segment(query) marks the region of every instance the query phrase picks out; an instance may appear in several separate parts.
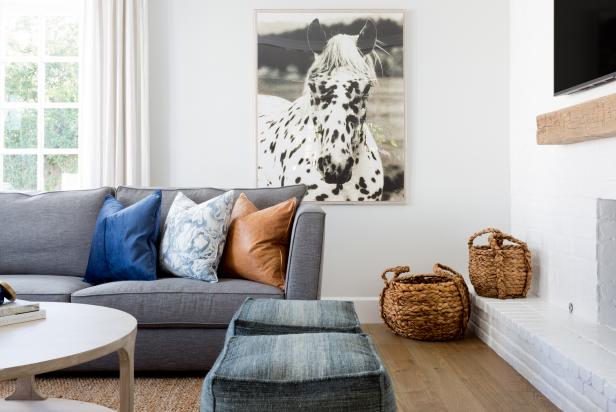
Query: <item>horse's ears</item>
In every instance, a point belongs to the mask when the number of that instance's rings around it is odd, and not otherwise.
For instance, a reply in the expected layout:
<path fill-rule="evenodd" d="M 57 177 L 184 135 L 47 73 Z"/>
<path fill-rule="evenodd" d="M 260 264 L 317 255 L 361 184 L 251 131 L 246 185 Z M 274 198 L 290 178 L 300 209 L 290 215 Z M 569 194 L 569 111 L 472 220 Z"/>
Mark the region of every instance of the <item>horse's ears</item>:
<path fill-rule="evenodd" d="M 322 51 L 326 45 L 327 39 L 326 34 L 319 21 L 318 18 L 315 18 L 308 27 L 307 32 L 307 40 L 308 46 L 313 53 L 318 53 Z"/>
<path fill-rule="evenodd" d="M 359 34 L 357 42 L 357 47 L 365 54 L 372 52 L 376 44 L 377 36 L 377 31 L 376 26 L 373 20 L 368 19 Z"/>

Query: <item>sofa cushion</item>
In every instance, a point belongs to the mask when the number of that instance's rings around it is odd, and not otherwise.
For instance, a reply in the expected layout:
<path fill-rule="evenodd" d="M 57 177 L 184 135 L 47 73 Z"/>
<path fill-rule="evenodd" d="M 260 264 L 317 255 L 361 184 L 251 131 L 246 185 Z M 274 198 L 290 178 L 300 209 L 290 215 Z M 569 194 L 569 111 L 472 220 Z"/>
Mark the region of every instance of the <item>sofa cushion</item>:
<path fill-rule="evenodd" d="M 100 208 L 106 195 L 114 192 L 110 187 L 90 190 L 51 192 L 36 194 L 12 193 L 5 192 L 0 194 L 0 273 L 83 276 L 87 265 L 93 231 Z"/>
<path fill-rule="evenodd" d="M 90 287 L 90 284 L 83 282 L 81 278 L 73 276 L 41 275 L 29 275 L 17 274 L 15 275 L 0 275 L 0 279 L 9 283 L 16 292 L 19 299 L 34 301 L 57 302 L 70 302 L 70 298 L 71 294 L 79 290 Z"/>
<path fill-rule="evenodd" d="M 275 188 L 241 189 L 196 188 L 162 188 L 161 222 L 164 224 L 168 213 L 175 197 L 176 193 L 180 191 L 190 199 L 197 203 L 201 203 L 211 199 L 222 194 L 228 190 L 234 190 L 236 199 L 240 193 L 245 193 L 249 200 L 253 202 L 258 209 L 263 209 L 295 197 L 301 200 L 306 192 L 306 185 L 295 185 Z M 128 206 L 140 200 L 155 190 L 152 188 L 139 188 L 119 186 L 116 191 L 116 199 Z"/>
<path fill-rule="evenodd" d="M 155 280 L 157 275 L 158 252 L 157 247 L 160 228 L 160 215 L 161 195 L 160 191 L 155 191 L 141 201 L 127 207 L 110 195 L 107 196 L 98 216 L 92 241 L 89 260 L 84 281 L 94 284 L 98 284 L 121 280 Z"/>
<path fill-rule="evenodd" d="M 331 300 L 281 300 L 248 298 L 234 316 L 228 330 L 228 336 L 241 335 L 268 335 L 302 333 L 322 333 L 329 332 L 352 333 L 362 333 L 361 326 L 352 302 Z"/>
<path fill-rule="evenodd" d="M 72 295 L 70 302 L 106 306 L 125 311 L 135 316 L 141 326 L 168 327 L 172 326 L 199 327 L 226 327 L 237 310 L 247 297 L 283 298 L 283 291 L 275 287 L 241 279 L 222 279 L 217 283 L 211 283 L 185 278 L 164 278 L 148 282 L 132 281 L 120 281 L 99 285 L 78 291 Z"/>
<path fill-rule="evenodd" d="M 387 412 L 397 410 L 391 381 L 368 336 L 363 334 L 333 333 L 313 333 L 258 336 L 235 336 L 228 339 L 221 354 L 207 375 L 202 389 L 201 412 L 220 411 L 287 411 L 291 410 L 312 411 L 364 411 Z"/>
<path fill-rule="evenodd" d="M 289 243 L 293 220 L 298 203 L 296 197 L 259 211 L 242 193 L 237 200 L 233 210 L 232 221 L 230 226 L 221 266 L 221 270 L 225 273 L 275 286 L 284 289 Z"/>
<path fill-rule="evenodd" d="M 225 245 L 233 204 L 234 194 L 231 190 L 224 194 L 202 203 L 198 204 L 186 197 L 182 192 L 178 192 L 166 220 L 160 250 L 160 262 L 163 268 L 177 276 L 211 282 L 218 282 L 217 272 Z"/>

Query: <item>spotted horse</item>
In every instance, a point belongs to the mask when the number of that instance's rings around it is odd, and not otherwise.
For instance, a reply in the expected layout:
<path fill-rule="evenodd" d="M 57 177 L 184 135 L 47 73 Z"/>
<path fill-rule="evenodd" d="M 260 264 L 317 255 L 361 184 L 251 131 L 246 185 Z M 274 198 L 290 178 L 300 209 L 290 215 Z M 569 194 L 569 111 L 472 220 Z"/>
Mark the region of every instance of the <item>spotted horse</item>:
<path fill-rule="evenodd" d="M 277 186 L 304 183 L 308 188 L 305 200 L 328 201 L 380 201 L 383 193 L 383 168 L 377 145 L 366 121 L 367 105 L 370 92 L 377 81 L 375 67 L 378 57 L 374 49 L 378 48 L 374 21 L 368 20 L 358 35 L 336 34 L 328 40 L 319 22 L 316 18 L 307 28 L 307 42 L 314 55 L 314 61 L 307 73 L 302 95 L 293 102 L 274 96 L 258 95 L 259 114 L 258 119 L 258 182 L 260 187 Z"/>

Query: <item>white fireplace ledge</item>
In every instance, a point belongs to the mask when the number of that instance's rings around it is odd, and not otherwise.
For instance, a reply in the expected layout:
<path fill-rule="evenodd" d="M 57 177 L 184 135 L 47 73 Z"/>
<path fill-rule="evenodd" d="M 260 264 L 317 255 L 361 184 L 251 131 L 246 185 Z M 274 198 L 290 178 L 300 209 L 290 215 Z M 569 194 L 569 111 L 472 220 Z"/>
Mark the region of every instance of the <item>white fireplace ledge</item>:
<path fill-rule="evenodd" d="M 484 298 L 473 295 L 473 303 L 471 325 L 477 335 L 538 389 L 560 408 L 566 411 L 581 411 L 604 410 L 616 412 L 616 331 L 601 325 L 583 320 L 536 297 L 529 297 L 525 299 L 503 300 Z"/>

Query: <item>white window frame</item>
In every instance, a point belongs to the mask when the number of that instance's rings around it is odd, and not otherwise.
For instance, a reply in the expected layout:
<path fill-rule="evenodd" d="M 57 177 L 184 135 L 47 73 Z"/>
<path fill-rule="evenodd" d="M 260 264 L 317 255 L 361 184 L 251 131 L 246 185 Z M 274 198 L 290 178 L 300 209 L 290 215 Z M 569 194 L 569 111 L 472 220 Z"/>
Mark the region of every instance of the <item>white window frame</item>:
<path fill-rule="evenodd" d="M 76 102 L 70 103 L 55 103 L 46 101 L 45 86 L 45 68 L 47 63 L 61 62 L 78 64 L 78 93 L 80 89 L 81 71 L 82 36 L 83 30 L 81 22 L 81 2 L 74 0 L 0 0 L 0 190 L 7 190 L 3 187 L 4 177 L 4 155 L 36 155 L 37 164 L 36 191 L 43 191 L 45 182 L 44 161 L 46 155 L 78 155 L 78 174 L 81 174 L 81 161 L 83 144 L 78 132 L 77 149 L 57 149 L 45 148 L 44 141 L 44 119 L 45 109 L 63 109 L 68 108 L 81 110 L 79 93 Z M 46 19 L 50 17 L 75 17 L 79 24 L 78 55 L 69 57 L 51 56 L 46 55 Z M 5 120 L 6 112 L 11 109 L 37 109 L 37 147 L 25 149 L 4 148 Z M 37 102 L 6 102 L 5 87 L 5 68 L 7 63 L 37 63 Z M 22 16 L 38 17 L 38 33 L 37 56 L 7 56 L 6 52 L 8 23 L 10 18 Z"/>

